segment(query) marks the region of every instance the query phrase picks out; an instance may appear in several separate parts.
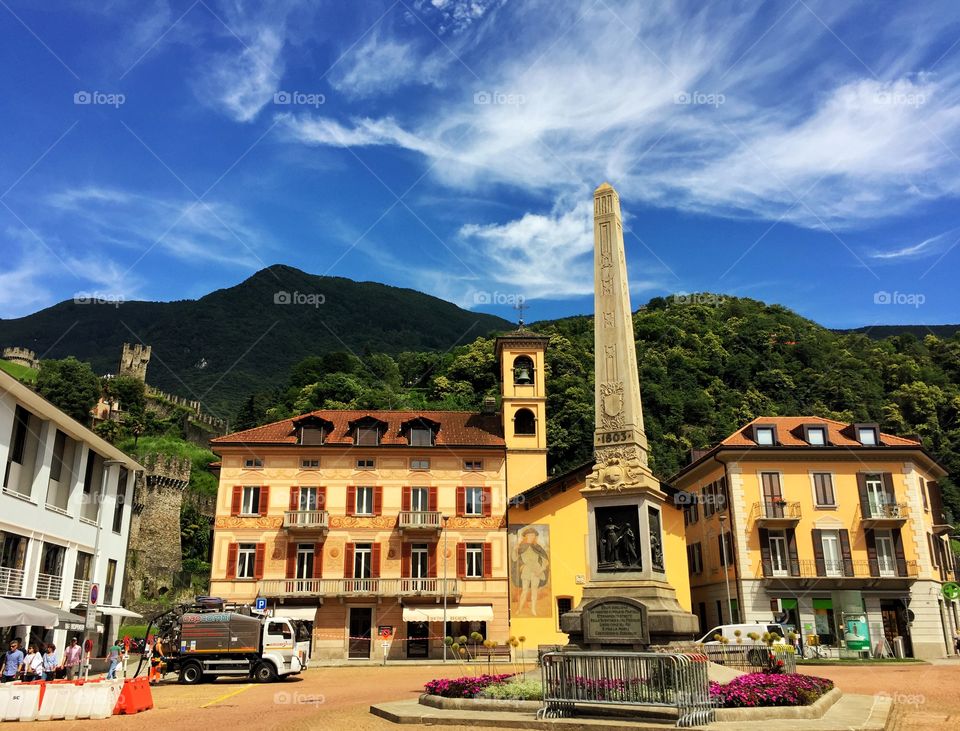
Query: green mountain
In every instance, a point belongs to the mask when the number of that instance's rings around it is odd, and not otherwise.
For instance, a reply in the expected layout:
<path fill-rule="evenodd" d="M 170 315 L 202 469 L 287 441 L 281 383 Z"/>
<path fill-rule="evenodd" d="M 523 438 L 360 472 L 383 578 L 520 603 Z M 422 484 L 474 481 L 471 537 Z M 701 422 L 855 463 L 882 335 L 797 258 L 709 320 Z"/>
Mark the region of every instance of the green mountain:
<path fill-rule="evenodd" d="M 930 334 L 944 338 L 953 337 L 960 329 L 960 324 L 945 324 L 941 325 L 887 325 L 865 326 L 859 328 L 834 330 L 834 332 L 844 334 L 853 333 L 864 334 L 876 340 L 880 340 L 892 336 L 904 334 L 910 334 L 921 339 Z"/>
<path fill-rule="evenodd" d="M 116 373 L 123 342 L 151 344 L 153 350 L 147 378 L 152 386 L 199 401 L 213 414 L 227 419 L 249 393 L 285 383 L 291 366 L 309 355 L 334 351 L 398 353 L 403 350 L 442 351 L 495 330 L 506 330 L 511 324 L 495 316 L 466 311 L 449 302 L 412 290 L 340 278 L 311 275 L 290 266 L 276 265 L 260 271 L 238 285 L 211 293 L 199 299 L 168 302 L 79 303 L 69 300 L 22 318 L 0 321 L 0 346 L 24 346 L 50 359 L 72 355 L 91 364 L 97 373 Z"/>

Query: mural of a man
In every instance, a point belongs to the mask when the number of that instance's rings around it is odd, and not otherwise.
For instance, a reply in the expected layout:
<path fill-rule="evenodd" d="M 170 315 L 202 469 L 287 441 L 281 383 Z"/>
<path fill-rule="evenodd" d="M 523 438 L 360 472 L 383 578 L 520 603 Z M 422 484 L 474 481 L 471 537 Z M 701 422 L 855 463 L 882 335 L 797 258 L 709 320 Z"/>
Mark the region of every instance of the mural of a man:
<path fill-rule="evenodd" d="M 549 556 L 547 548 L 540 544 L 540 531 L 533 525 L 518 530 L 511 553 L 513 584 L 520 589 L 516 612 L 518 616 L 538 616 L 537 601 L 540 590 L 549 583 Z"/>

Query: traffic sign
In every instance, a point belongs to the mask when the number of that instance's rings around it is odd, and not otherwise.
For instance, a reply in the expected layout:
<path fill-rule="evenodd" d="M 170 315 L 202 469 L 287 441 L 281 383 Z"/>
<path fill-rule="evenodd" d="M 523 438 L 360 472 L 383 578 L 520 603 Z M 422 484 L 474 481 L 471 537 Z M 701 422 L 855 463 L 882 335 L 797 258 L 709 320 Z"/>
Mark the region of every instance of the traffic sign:
<path fill-rule="evenodd" d="M 394 626 L 378 626 L 378 634 L 382 640 L 390 640 L 394 633 Z"/>
<path fill-rule="evenodd" d="M 943 585 L 941 590 L 944 597 L 950 600 L 960 599 L 960 584 L 953 582 L 948 582 Z"/>
<path fill-rule="evenodd" d="M 90 584 L 89 603 L 92 605 L 96 605 L 98 601 L 99 595 L 99 584 L 95 583 Z"/>
<path fill-rule="evenodd" d="M 258 597 L 255 601 L 255 609 L 259 611 L 264 611 L 267 607 L 267 599 L 263 597 Z"/>

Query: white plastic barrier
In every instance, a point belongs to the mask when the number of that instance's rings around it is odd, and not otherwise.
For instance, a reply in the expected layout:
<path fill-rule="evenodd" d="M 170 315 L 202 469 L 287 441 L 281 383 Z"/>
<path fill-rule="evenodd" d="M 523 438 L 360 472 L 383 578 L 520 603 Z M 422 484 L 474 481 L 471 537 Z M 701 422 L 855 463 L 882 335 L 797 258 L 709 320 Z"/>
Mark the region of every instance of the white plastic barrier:
<path fill-rule="evenodd" d="M 76 703 L 74 696 L 81 688 L 73 683 L 47 683 L 38 715 L 36 720 L 59 720 L 65 718 L 69 708 Z"/>
<path fill-rule="evenodd" d="M 18 683 L 5 683 L 0 685 L 0 721 L 31 721 L 37 718 L 40 700 L 40 685 L 25 685 Z"/>
<path fill-rule="evenodd" d="M 83 692 L 89 694 L 90 698 L 89 713 L 89 719 L 103 719 L 111 716 L 122 691 L 123 679 L 101 681 L 97 683 L 88 683 L 82 686 Z"/>
<path fill-rule="evenodd" d="M 47 683 L 42 704 L 35 716 L 39 720 L 105 719 L 112 715 L 123 686 L 123 680 L 113 680 L 109 681 L 89 682 L 80 685 L 68 683 Z"/>

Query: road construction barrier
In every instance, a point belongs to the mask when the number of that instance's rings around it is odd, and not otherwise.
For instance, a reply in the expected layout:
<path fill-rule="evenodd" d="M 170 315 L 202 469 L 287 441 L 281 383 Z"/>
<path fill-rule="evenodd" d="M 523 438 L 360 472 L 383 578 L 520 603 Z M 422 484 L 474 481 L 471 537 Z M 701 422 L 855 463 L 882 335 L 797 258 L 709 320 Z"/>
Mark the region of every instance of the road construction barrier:
<path fill-rule="evenodd" d="M 8 682 L 0 685 L 0 721 L 31 721 L 37 718 L 42 690 L 42 686 L 32 683 Z"/>
<path fill-rule="evenodd" d="M 121 692 L 113 711 L 114 715 L 127 715 L 139 713 L 153 708 L 152 692 L 147 678 L 143 677 L 128 679 L 124 682 Z"/>

